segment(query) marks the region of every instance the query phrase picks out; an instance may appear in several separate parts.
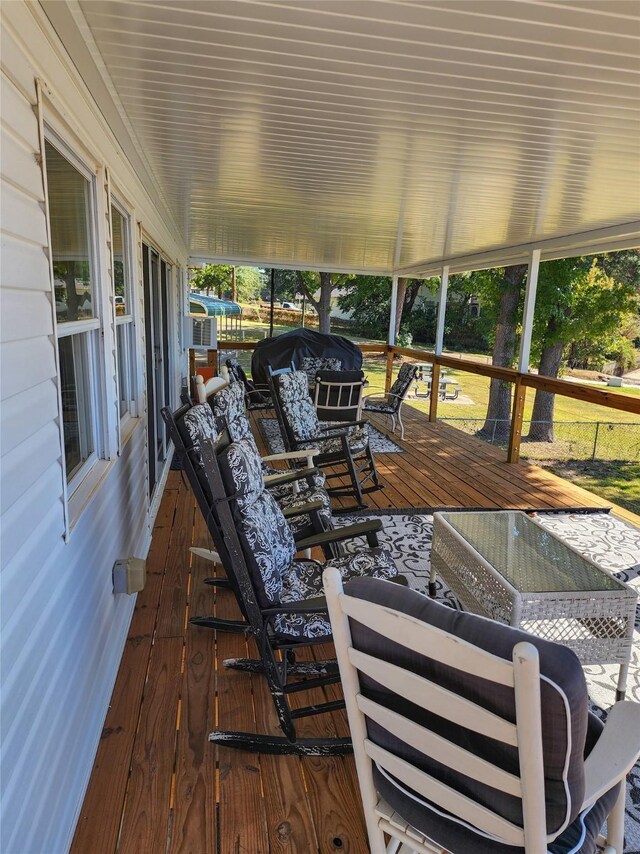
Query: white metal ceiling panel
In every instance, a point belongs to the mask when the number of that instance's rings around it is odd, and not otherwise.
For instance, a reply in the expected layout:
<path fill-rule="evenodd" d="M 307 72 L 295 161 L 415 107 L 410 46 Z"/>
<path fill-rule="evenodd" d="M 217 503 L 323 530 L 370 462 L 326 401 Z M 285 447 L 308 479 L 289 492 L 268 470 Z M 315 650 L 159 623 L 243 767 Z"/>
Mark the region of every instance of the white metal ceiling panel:
<path fill-rule="evenodd" d="M 194 256 L 317 268 L 376 271 L 432 265 L 441 259 L 466 256 L 626 223 L 640 218 L 639 129 L 640 31 L 635 0 L 572 3 L 519 0 L 282 0 L 238 0 L 151 2 L 80 0 L 85 36 L 164 199 Z"/>

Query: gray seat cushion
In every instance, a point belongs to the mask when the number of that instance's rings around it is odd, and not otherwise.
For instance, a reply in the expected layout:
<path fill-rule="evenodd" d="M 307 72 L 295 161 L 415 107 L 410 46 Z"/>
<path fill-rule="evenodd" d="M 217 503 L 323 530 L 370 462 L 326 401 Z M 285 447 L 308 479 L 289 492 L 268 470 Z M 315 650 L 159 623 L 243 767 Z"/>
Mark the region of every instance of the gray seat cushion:
<path fill-rule="evenodd" d="M 543 757 L 545 773 L 547 832 L 551 835 L 581 819 L 578 814 L 584 795 L 584 753 L 589 743 L 587 737 L 588 724 L 586 683 L 579 661 L 571 650 L 504 625 L 443 606 L 412 590 L 369 579 L 356 579 L 347 586 L 345 593 L 385 605 L 452 633 L 481 648 L 510 661 L 514 644 L 524 640 L 534 643 L 540 656 L 543 721 Z M 506 719 L 515 721 L 513 690 L 492 684 L 488 690 L 486 681 L 453 670 L 395 644 L 370 629 L 352 621 L 353 645 L 380 658 L 402 666 L 468 698 Z M 377 790 L 400 815 L 439 844 L 455 852 L 501 852 L 522 854 L 522 848 L 501 846 L 452 820 L 376 768 L 374 774 Z M 505 745 L 471 733 L 439 716 L 428 713 L 366 678 L 360 677 L 363 693 L 513 773 L 518 773 L 517 751 Z M 441 779 L 447 784 L 500 812 L 507 820 L 522 824 L 521 801 L 506 795 L 497 796 L 495 790 L 442 767 L 423 754 L 368 721 L 369 737 L 387 749 Z M 593 809 L 585 819 L 585 826 L 598 821 L 606 802 Z M 563 841 L 557 852 L 571 851 Z"/>

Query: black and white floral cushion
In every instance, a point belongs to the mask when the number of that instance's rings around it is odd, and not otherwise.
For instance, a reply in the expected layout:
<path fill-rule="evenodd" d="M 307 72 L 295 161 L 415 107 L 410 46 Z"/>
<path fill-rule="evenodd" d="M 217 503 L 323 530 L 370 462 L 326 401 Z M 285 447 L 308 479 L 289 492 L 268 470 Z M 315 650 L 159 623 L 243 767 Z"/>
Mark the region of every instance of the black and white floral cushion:
<path fill-rule="evenodd" d="M 234 491 L 234 496 L 239 506 L 243 507 L 252 505 L 265 489 L 259 456 L 255 447 L 255 442 L 251 439 L 243 439 L 229 445 L 221 460 L 221 465 L 227 486 Z"/>
<path fill-rule="evenodd" d="M 309 394 L 307 376 L 303 371 L 294 371 L 282 375 L 278 378 L 281 402 L 285 417 L 292 430 L 297 441 L 303 441 L 312 438 L 317 435 L 319 428 L 319 423 L 316 410 Z"/>
<path fill-rule="evenodd" d="M 281 597 L 283 573 L 290 567 L 296 552 L 296 547 L 293 535 L 280 509 L 272 496 L 265 489 L 252 504 L 238 505 L 236 517 L 237 529 L 244 548 L 245 558 L 252 576 L 259 604 L 264 607 L 279 602 Z"/>
<path fill-rule="evenodd" d="M 242 384 L 236 382 L 213 395 L 210 400 L 211 408 L 216 416 L 225 418 L 231 441 L 249 440 L 255 448 L 256 457 L 260 459 L 260 464 L 263 476 L 274 475 L 280 475 L 287 472 L 274 468 L 260 458 L 251 427 L 249 419 L 246 414 L 244 390 Z M 278 499 L 289 496 L 293 493 L 293 487 L 290 483 L 268 489 Z M 324 488 L 326 480 L 324 474 L 318 472 L 313 475 L 313 483 L 316 488 L 320 489 Z M 299 481 L 299 489 L 305 492 L 308 488 L 306 481 Z M 329 497 L 325 493 L 323 501 L 329 509 L 330 504 Z"/>
<path fill-rule="evenodd" d="M 321 370 L 334 371 L 340 371 L 342 368 L 342 361 L 337 358 L 312 357 L 306 356 L 301 359 L 300 370 L 307 375 L 308 386 L 314 385 L 317 372 Z"/>
<path fill-rule="evenodd" d="M 232 441 L 238 441 L 253 436 L 249 420 L 246 415 L 244 389 L 241 383 L 235 382 L 213 395 L 211 399 L 211 408 L 216 416 L 225 418 Z"/>
<path fill-rule="evenodd" d="M 185 443 L 191 452 L 191 458 L 195 466 L 202 471 L 203 467 L 200 444 L 202 438 L 207 438 L 214 441 L 218 438 L 219 434 L 214 415 L 210 407 L 205 404 L 198 404 L 187 411 L 182 420 L 183 430 L 188 438 Z"/>
<path fill-rule="evenodd" d="M 318 419 L 316 411 L 308 392 L 304 372 L 297 371 L 279 376 L 280 396 L 285 416 L 293 431 L 295 437 L 298 442 L 304 442 L 322 434 L 320 429 L 326 426 L 326 422 L 321 425 Z M 367 425 L 350 428 L 348 440 L 352 453 L 360 453 L 365 450 L 368 444 Z M 318 447 L 322 454 L 342 452 L 342 439 L 328 434 L 327 438 L 311 441 L 301 447 Z"/>
<path fill-rule="evenodd" d="M 307 503 L 319 501 L 323 504 L 317 512 L 325 530 L 332 528 L 332 516 L 327 494 L 324 489 L 307 489 L 297 494 L 290 493 L 277 499 L 278 504 L 282 510 L 300 507 Z M 311 519 L 308 513 L 293 517 L 288 517 L 287 521 L 291 530 L 294 535 L 300 534 L 310 528 L 309 534 L 313 533 Z"/>
<path fill-rule="evenodd" d="M 368 433 L 368 425 L 364 424 L 350 429 L 347 439 L 352 454 L 356 454 L 360 453 L 366 449 L 369 440 Z M 308 443 L 305 447 L 318 447 L 321 454 L 340 453 L 342 450 L 342 440 L 339 436 L 333 437 L 329 434 L 328 438 Z"/>
<path fill-rule="evenodd" d="M 333 559 L 325 566 L 334 566 L 339 569 L 344 583 L 353 577 L 365 576 L 390 579 L 398 575 L 397 569 L 389 552 L 385 547 L 376 547 L 337 559 Z M 296 560 L 282 578 L 281 603 L 294 602 L 324 595 L 322 580 L 323 566 L 315 561 L 307 560 Z M 329 636 L 332 632 L 327 614 L 315 613 L 302 615 L 278 615 L 273 622 L 274 629 L 278 635 L 293 638 L 309 639 Z"/>
<path fill-rule="evenodd" d="M 365 410 L 392 414 L 396 413 L 410 386 L 415 377 L 417 370 L 416 366 L 411 364 L 406 363 L 401 366 L 397 377 L 390 389 L 389 395 L 369 396 L 365 402 Z"/>

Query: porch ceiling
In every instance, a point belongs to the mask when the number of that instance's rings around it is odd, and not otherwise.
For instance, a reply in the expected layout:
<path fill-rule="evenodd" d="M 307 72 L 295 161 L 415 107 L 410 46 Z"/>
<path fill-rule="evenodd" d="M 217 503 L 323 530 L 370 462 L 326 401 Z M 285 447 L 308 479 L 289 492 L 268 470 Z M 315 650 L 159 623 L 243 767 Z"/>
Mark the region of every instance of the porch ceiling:
<path fill-rule="evenodd" d="M 129 140 L 147 159 L 150 172 L 193 256 L 324 269 L 371 271 L 430 267 L 436 262 L 624 224 L 640 218 L 639 30 L 635 0 L 590 0 L 586 2 L 511 0 L 282 0 L 240 0 L 149 2 L 74 0 L 66 5 L 130 133 Z M 43 6 L 69 49 L 58 3 L 43 2 Z"/>

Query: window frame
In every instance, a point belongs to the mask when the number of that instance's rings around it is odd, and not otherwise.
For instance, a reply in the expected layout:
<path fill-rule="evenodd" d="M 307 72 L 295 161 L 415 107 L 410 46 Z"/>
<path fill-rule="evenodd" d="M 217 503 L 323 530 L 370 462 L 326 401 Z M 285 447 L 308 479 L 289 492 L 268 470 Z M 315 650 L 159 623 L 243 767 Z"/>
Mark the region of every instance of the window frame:
<path fill-rule="evenodd" d="M 122 202 L 119 194 L 110 187 L 108 200 L 109 206 L 110 259 L 112 272 L 110 297 L 113 305 L 114 329 L 114 348 L 116 363 L 116 404 L 118 415 L 119 444 L 120 450 L 124 440 L 129 434 L 140 415 L 140 364 L 137 336 L 136 287 L 133 217 L 127 206 Z M 123 253 L 125 272 L 128 272 L 128 282 L 125 274 L 125 305 L 127 309 L 127 315 L 118 316 L 115 299 L 115 257 L 113 245 L 113 208 L 121 215 L 123 226 Z M 129 393 L 126 410 L 121 413 L 121 377 L 119 331 L 123 327 L 126 340 L 125 354 L 126 362 L 124 368 L 128 379 Z"/>
<path fill-rule="evenodd" d="M 95 469 L 98 462 L 106 457 L 107 431 L 105 416 L 104 391 L 106 383 L 105 359 L 101 339 L 104 328 L 103 293 L 101 275 L 100 248 L 98 177 L 95 172 L 46 117 L 43 130 L 43 141 L 50 144 L 88 184 L 87 223 L 92 312 L 94 317 L 71 321 L 59 321 L 55 307 L 55 278 L 53 274 L 54 254 L 53 244 L 50 236 L 51 272 L 51 287 L 54 324 L 53 335 L 55 339 L 58 379 L 60 385 L 59 404 L 59 426 L 62 450 L 61 464 L 63 476 L 63 490 L 66 502 L 69 506 L 69 528 L 80 514 L 75 499 L 83 492 L 80 488 L 91 471 Z M 59 346 L 59 339 L 76 336 L 84 336 L 83 344 L 87 356 L 88 388 L 84 388 L 89 404 L 88 421 L 93 449 L 71 477 L 68 476 L 66 460 Z M 43 151 L 43 177 L 47 185 L 46 217 L 48 221 L 48 232 L 51 237 L 51 203 L 48 189 L 49 183 L 45 151 Z"/>

